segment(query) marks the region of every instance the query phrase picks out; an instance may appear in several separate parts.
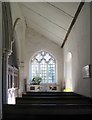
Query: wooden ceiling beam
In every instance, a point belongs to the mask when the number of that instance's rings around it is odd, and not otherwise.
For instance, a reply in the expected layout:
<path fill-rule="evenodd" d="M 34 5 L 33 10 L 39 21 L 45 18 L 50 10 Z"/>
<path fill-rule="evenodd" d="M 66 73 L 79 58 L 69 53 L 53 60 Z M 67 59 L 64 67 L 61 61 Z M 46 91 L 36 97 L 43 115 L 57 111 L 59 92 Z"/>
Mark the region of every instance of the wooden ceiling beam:
<path fill-rule="evenodd" d="M 80 2 L 79 6 L 72 21 L 69 28 L 67 32 L 64 40 L 61 46 L 61 48 L 63 48 L 65 44 L 70 33 L 75 23 L 80 12 L 85 2 Z"/>

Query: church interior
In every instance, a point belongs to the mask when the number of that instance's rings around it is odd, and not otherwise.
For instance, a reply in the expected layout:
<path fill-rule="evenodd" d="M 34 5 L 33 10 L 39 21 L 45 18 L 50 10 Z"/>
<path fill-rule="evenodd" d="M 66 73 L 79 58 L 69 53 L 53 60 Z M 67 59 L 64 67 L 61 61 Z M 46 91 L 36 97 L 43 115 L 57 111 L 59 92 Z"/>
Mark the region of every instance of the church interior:
<path fill-rule="evenodd" d="M 92 118 L 92 76 L 91 78 L 92 70 L 92 33 L 92 2 L 0 2 L 0 120 L 23 119 L 30 120 L 45 119 L 47 120 L 52 119 L 72 119 L 79 118 L 88 120 Z"/>

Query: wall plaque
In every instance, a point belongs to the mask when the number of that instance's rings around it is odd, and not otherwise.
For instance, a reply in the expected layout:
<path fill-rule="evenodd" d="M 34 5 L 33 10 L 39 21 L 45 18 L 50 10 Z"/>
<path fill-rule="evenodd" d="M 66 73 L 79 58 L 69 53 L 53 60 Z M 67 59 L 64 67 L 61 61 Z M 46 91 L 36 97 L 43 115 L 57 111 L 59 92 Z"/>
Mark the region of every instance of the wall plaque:
<path fill-rule="evenodd" d="M 90 78 L 91 78 L 91 65 L 90 64 L 85 66 L 82 68 L 82 71 L 83 79 Z"/>

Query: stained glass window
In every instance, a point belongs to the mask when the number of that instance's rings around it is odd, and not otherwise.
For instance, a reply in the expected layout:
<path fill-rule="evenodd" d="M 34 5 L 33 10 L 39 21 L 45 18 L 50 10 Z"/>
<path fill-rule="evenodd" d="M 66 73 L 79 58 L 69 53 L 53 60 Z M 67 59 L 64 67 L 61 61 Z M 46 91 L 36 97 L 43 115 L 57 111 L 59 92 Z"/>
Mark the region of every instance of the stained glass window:
<path fill-rule="evenodd" d="M 38 76 L 42 77 L 42 83 L 55 83 L 56 79 L 56 62 L 53 56 L 47 52 L 45 51 L 41 51 L 39 52 L 33 57 L 31 61 L 32 63 L 32 78 L 36 76 Z"/>

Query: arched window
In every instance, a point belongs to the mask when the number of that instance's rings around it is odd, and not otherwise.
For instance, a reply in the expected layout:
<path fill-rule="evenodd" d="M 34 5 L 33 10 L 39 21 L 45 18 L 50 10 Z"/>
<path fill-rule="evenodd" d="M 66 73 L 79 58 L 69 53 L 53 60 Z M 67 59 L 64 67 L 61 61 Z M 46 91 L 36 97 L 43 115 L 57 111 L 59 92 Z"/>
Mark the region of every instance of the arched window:
<path fill-rule="evenodd" d="M 69 91 L 73 91 L 72 86 L 72 53 L 70 52 L 69 51 L 67 55 L 66 68 L 66 89 L 69 93 Z"/>
<path fill-rule="evenodd" d="M 31 61 L 32 63 L 32 78 L 36 76 L 40 76 L 42 79 L 42 83 L 55 83 L 56 81 L 56 62 L 53 56 L 48 53 L 49 52 L 43 51 L 38 52 L 34 57 L 33 57 Z"/>

